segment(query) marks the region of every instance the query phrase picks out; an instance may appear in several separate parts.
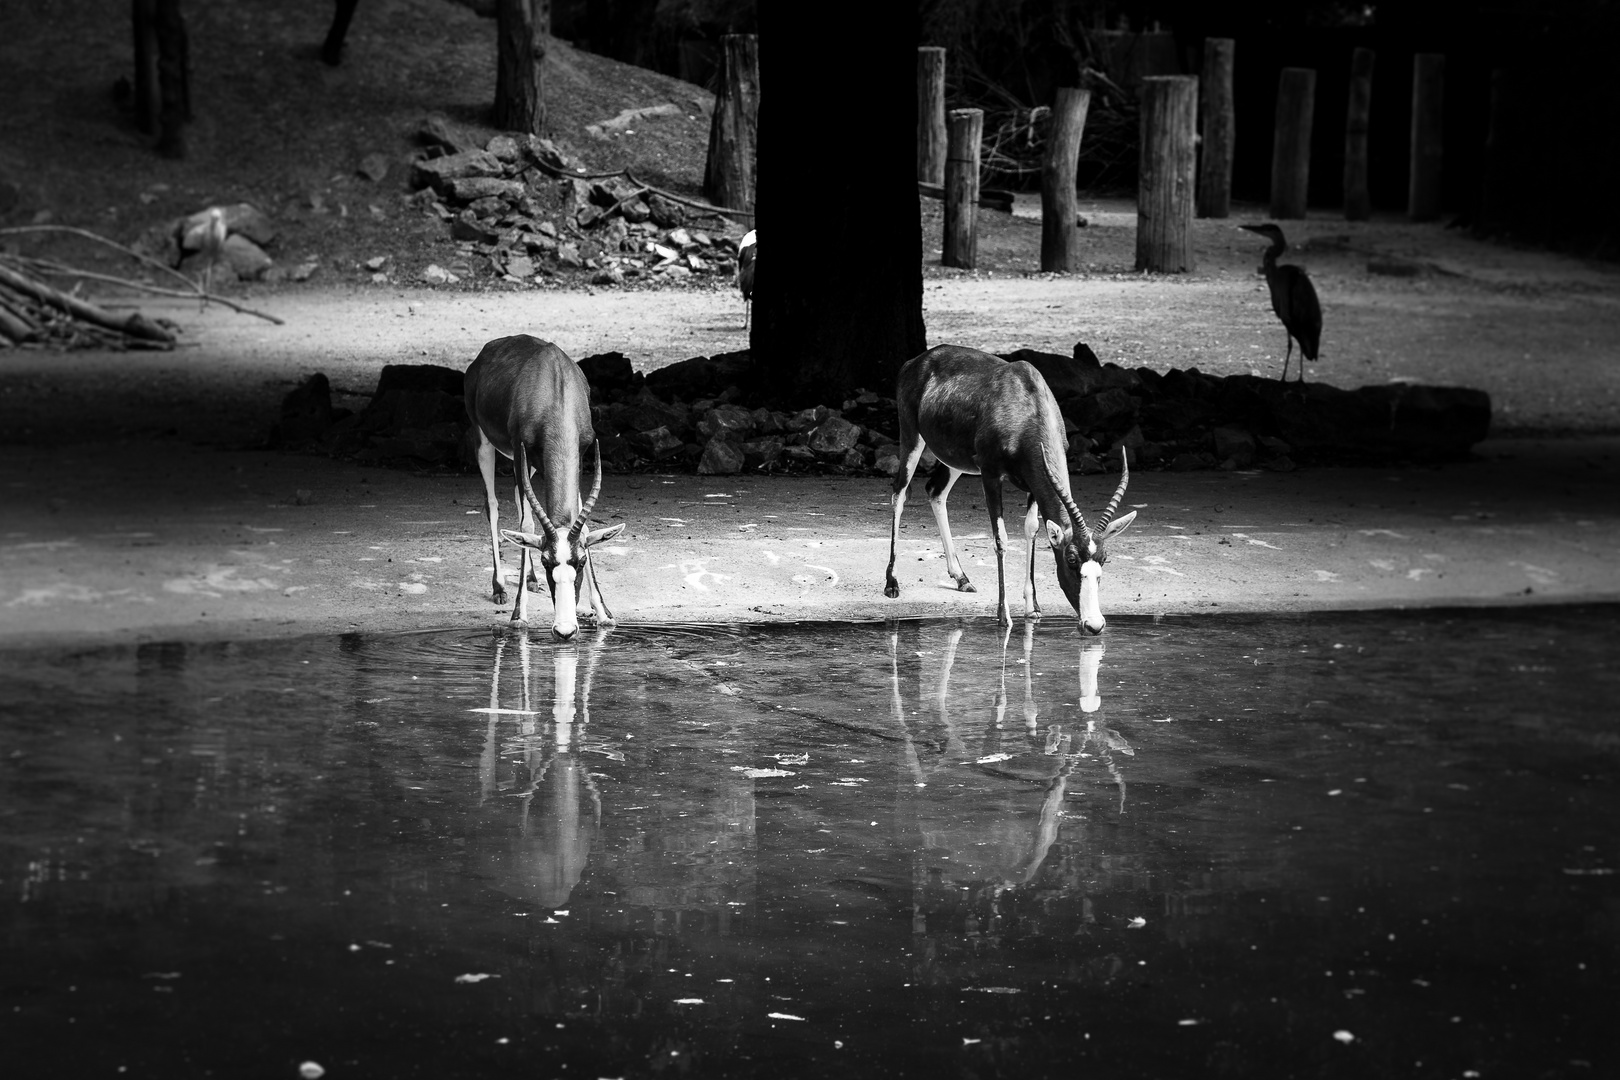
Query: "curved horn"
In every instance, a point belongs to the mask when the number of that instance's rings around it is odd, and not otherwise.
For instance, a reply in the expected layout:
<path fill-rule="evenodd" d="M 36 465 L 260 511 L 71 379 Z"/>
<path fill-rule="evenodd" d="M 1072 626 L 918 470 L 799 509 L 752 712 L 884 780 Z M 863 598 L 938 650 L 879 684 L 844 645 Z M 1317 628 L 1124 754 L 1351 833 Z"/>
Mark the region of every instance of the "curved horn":
<path fill-rule="evenodd" d="M 514 466 L 519 480 L 519 486 L 542 528 L 548 542 L 554 542 L 557 531 L 533 491 L 528 464 L 527 448 L 519 441 L 515 446 Z"/>
<path fill-rule="evenodd" d="M 1093 534 L 1082 513 L 1070 495 L 1059 491 L 1059 497 L 1070 516 L 1073 527 L 1077 533 L 1085 536 L 1089 539 Z"/>
<path fill-rule="evenodd" d="M 1127 489 L 1129 478 L 1128 455 L 1125 446 L 1119 446 L 1122 464 L 1122 480 L 1102 514 L 1097 529 L 1100 532 L 1104 531 L 1110 523 Z"/>
<path fill-rule="evenodd" d="M 568 536 L 570 544 L 576 541 L 584 528 L 598 498 L 602 484 L 602 469 L 599 442 L 593 443 L 595 450 L 595 466 L 593 487 L 581 507 L 578 515 L 570 529 Z"/>

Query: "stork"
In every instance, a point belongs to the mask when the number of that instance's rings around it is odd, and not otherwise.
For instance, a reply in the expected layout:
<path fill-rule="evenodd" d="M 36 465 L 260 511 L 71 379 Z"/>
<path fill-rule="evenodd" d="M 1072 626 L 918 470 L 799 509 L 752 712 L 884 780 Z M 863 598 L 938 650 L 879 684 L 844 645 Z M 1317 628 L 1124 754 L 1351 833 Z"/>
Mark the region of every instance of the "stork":
<path fill-rule="evenodd" d="M 741 240 L 738 250 L 737 284 L 745 302 L 745 329 L 749 328 L 751 312 L 751 301 L 754 288 L 757 230 L 750 230 Z"/>
<path fill-rule="evenodd" d="M 1288 349 L 1281 378 L 1285 381 L 1293 344 L 1297 340 L 1302 353 L 1299 381 L 1303 382 L 1305 360 L 1317 361 L 1322 324 L 1322 312 L 1316 292 L 1306 271 L 1300 266 L 1289 264 L 1279 265 L 1276 260 L 1288 247 L 1281 228 L 1272 222 L 1259 225 L 1244 225 L 1239 227 L 1270 239 L 1272 243 L 1264 253 L 1262 269 L 1267 282 L 1274 312 L 1285 327 L 1288 337 Z"/>

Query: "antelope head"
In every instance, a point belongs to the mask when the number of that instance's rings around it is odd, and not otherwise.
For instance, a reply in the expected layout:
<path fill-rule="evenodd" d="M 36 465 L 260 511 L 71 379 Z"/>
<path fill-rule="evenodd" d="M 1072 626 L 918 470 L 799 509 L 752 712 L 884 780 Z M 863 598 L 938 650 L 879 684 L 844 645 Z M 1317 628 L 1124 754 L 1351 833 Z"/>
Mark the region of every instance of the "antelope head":
<path fill-rule="evenodd" d="M 543 566 L 554 609 L 552 633 L 557 640 L 571 640 L 578 631 L 576 608 L 587 573 L 589 548 L 619 535 L 626 527 L 625 523 L 598 530 L 587 530 L 586 525 L 602 486 L 602 466 L 598 445 L 595 458 L 595 474 L 592 489 L 566 530 L 558 528 L 551 520 L 526 481 L 521 485 L 542 532 L 534 533 L 505 529 L 500 530 L 502 537 L 508 542 L 530 550 Z M 518 588 L 525 588 L 527 583 L 520 579 Z"/>
<path fill-rule="evenodd" d="M 1114 515 L 1127 489 L 1129 478 L 1128 462 L 1125 449 L 1121 447 L 1122 474 L 1121 481 L 1095 527 L 1090 526 L 1070 496 L 1061 496 L 1071 520 L 1067 526 L 1051 521 L 1047 522 L 1048 538 L 1056 559 L 1059 583 L 1078 615 L 1080 632 L 1091 635 L 1100 635 L 1107 623 L 1101 611 L 1100 592 L 1102 569 L 1107 559 L 1106 542 L 1123 531 L 1136 519 L 1135 510 L 1115 520 Z"/>

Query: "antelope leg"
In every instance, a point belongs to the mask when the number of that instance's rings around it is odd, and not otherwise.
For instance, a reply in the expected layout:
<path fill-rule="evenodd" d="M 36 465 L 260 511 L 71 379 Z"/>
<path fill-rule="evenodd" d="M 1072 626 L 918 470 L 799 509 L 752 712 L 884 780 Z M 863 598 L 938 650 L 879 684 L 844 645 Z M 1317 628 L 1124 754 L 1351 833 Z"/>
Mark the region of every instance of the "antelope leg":
<path fill-rule="evenodd" d="M 1005 576 L 1005 558 L 1006 532 L 1003 517 L 1002 493 L 999 477 L 989 471 L 982 476 L 987 508 L 990 515 L 996 555 L 998 586 L 997 620 L 999 626 L 1010 626 L 1011 620 L 1006 597 Z"/>
<path fill-rule="evenodd" d="M 1038 619 L 1042 617 L 1037 597 L 1034 577 L 1035 565 L 1035 538 L 1041 530 L 1041 517 L 1036 499 L 1031 495 L 1026 512 L 1024 526 L 1024 533 L 1027 554 L 1024 587 L 1024 598 L 1027 618 Z"/>
<path fill-rule="evenodd" d="M 969 592 L 976 591 L 962 567 L 954 546 L 948 518 L 947 503 L 951 488 L 962 473 L 940 462 L 931 473 L 926 486 L 930 504 L 942 539 L 947 571 L 956 583 L 958 591 Z"/>
<path fill-rule="evenodd" d="M 490 534 L 492 553 L 492 600 L 496 605 L 504 604 L 507 599 L 504 584 L 504 566 L 501 551 L 501 540 L 498 530 L 498 503 L 495 484 L 495 462 L 497 450 L 479 430 L 476 455 L 484 487 L 486 516 Z"/>
<path fill-rule="evenodd" d="M 898 582 L 894 575 L 898 528 L 910 484 L 924 449 L 923 440 L 914 436 L 912 444 L 906 452 L 905 457 L 892 480 L 891 499 L 892 513 L 890 555 L 885 577 L 885 596 L 892 598 L 898 597 L 900 592 Z"/>

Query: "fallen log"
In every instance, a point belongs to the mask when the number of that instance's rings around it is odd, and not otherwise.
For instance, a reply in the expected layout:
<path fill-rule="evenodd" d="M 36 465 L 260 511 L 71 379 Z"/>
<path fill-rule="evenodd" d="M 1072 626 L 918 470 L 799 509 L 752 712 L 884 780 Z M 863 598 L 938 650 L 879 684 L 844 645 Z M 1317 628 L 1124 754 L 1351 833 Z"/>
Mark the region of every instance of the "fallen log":
<path fill-rule="evenodd" d="M 13 291 L 61 311 L 82 322 L 138 340 L 173 345 L 175 336 L 162 326 L 137 312 L 122 318 L 92 303 L 59 291 L 5 265 L 0 263 L 0 283 Z"/>

